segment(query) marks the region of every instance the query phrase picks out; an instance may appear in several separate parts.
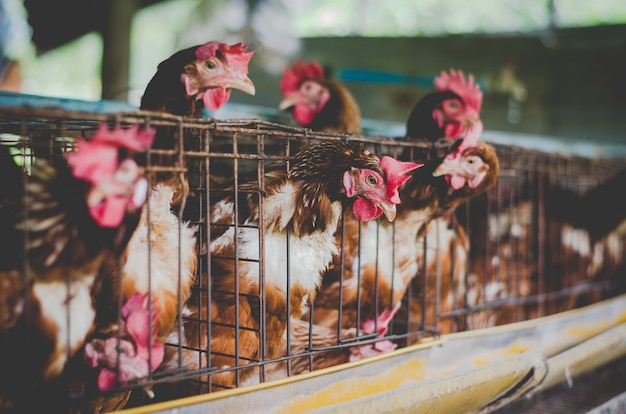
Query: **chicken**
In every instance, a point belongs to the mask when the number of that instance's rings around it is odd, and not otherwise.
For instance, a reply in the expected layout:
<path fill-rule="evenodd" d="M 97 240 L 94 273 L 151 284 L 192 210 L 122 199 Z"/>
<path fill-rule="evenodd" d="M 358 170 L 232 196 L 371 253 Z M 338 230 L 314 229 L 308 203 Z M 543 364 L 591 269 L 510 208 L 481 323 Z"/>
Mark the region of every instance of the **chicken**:
<path fill-rule="evenodd" d="M 570 310 L 599 300 L 603 292 L 589 288 L 591 282 L 605 282 L 613 289 L 621 285 L 620 279 L 615 277 L 625 265 L 623 252 L 626 241 L 626 224 L 622 200 L 613 199 L 613 195 L 623 187 L 626 170 L 622 169 L 581 193 L 559 186 L 547 186 L 538 206 L 532 199 L 515 203 L 505 202 L 508 208 L 505 212 L 492 213 L 487 216 L 489 233 L 482 235 L 484 248 L 472 267 L 471 276 L 482 289 L 476 293 L 478 303 L 487 303 L 498 299 L 512 297 L 520 298 L 533 297 L 541 292 L 569 292 L 556 300 L 548 300 L 541 306 L 504 306 L 479 312 L 473 315 L 474 326 L 480 328 L 504 324 L 537 317 L 543 314 Z M 545 238 L 537 235 L 536 220 L 545 220 Z M 545 256 L 544 270 L 538 266 L 534 256 L 541 254 Z"/>
<path fill-rule="evenodd" d="M 217 110 L 229 101 L 232 89 L 255 95 L 255 86 L 248 76 L 248 65 L 254 53 L 253 51 L 247 51 L 248 46 L 240 43 L 231 45 L 214 41 L 178 51 L 158 65 L 157 71 L 148 84 L 141 99 L 140 109 L 160 112 L 189 117 L 201 117 L 204 109 Z M 182 177 L 177 173 L 159 173 L 154 180 L 164 182 L 175 189 L 172 204 L 178 206 L 189 191 L 188 177 Z M 171 149 L 178 143 L 174 137 L 178 128 L 163 128 L 156 134 L 154 149 Z M 178 155 L 180 148 L 172 158 L 161 154 L 156 163 L 161 166 L 171 166 L 178 165 Z M 198 148 L 192 147 L 194 141 L 191 136 L 184 136 L 185 150 L 193 150 Z"/>
<path fill-rule="evenodd" d="M 433 171 L 433 176 L 443 176 L 451 189 L 441 200 L 439 204 L 439 215 L 451 212 L 464 202 L 483 193 L 496 184 L 499 172 L 499 163 L 495 149 L 490 145 L 477 139 L 482 132 L 482 124 L 479 120 L 469 129 L 468 133 L 458 148 L 447 156 Z"/>
<path fill-rule="evenodd" d="M 313 324 L 298 318 L 292 318 L 290 322 L 290 335 L 289 339 L 290 355 L 295 356 L 288 361 L 291 375 L 307 372 L 359 360 L 392 351 L 397 348 L 397 344 L 383 338 L 387 332 L 391 321 L 399 307 L 400 301 L 390 310 L 385 310 L 375 318 L 369 319 L 361 323 L 359 329 L 353 328 L 341 330 L 340 337 L 337 336 L 337 330 Z M 281 373 L 280 377 L 284 377 L 286 373 Z M 302 353 L 303 357 L 297 358 Z"/>
<path fill-rule="evenodd" d="M 169 113 L 182 116 L 201 116 L 204 107 L 210 110 L 217 110 L 229 100 L 232 89 L 237 89 L 254 96 L 255 90 L 254 85 L 247 75 L 249 62 L 254 52 L 246 52 L 247 45 L 240 44 L 229 45 L 214 41 L 203 44 L 188 48 L 177 52 L 159 64 L 156 73 L 148 84 L 141 99 L 140 109 Z"/>
<path fill-rule="evenodd" d="M 463 72 L 452 69 L 449 74 L 443 71 L 434 81 L 436 91 L 431 92 L 420 99 L 413 109 L 407 121 L 406 132 L 406 137 L 410 139 L 426 139 L 433 142 L 441 138 L 456 139 L 462 136 L 473 123 L 479 120 L 483 94 L 478 85 L 474 83 L 474 76 L 470 74 L 466 80 Z"/>
<path fill-rule="evenodd" d="M 432 220 L 441 219 L 467 199 L 481 193 L 495 184 L 498 172 L 498 162 L 492 147 L 476 140 L 482 131 L 482 124 L 478 122 L 472 126 L 460 145 L 442 161 L 436 160 L 429 161 L 422 167 L 413 172 L 412 178 L 400 189 L 400 198 L 404 201 L 398 208 L 398 214 L 394 223 L 376 222 L 358 223 L 348 212 L 345 216 L 344 229 L 337 237 L 343 254 L 335 259 L 333 267 L 324 274 L 323 282 L 314 304 L 312 320 L 315 324 L 333 328 L 340 327 L 346 329 L 357 325 L 364 319 L 373 318 L 383 310 L 388 309 L 403 298 L 410 283 L 414 280 L 419 270 L 431 265 L 424 258 L 425 237 L 432 228 L 428 226 Z M 423 290 L 419 284 L 416 288 Z"/>
<path fill-rule="evenodd" d="M 159 366 L 164 356 L 164 344 L 156 342 L 156 330 L 151 329 L 158 318 L 158 308 L 153 305 L 154 311 L 150 312 L 148 302 L 148 294 L 137 292 L 127 299 L 120 313 L 124 323 L 124 336 L 112 336 L 105 339 L 96 338 L 88 342 L 85 347 L 85 354 L 92 368 L 99 367 L 98 382 L 98 390 L 107 390 L 120 385 L 126 385 L 129 381 L 146 377 Z"/>
<path fill-rule="evenodd" d="M 209 251 L 211 256 L 210 281 L 212 295 L 209 309 L 190 304 L 190 314 L 196 316 L 196 320 L 211 320 L 210 345 L 199 341 L 207 341 L 207 327 L 193 326 L 193 318 L 186 318 L 185 337 L 187 347 L 211 350 L 209 365 L 221 369 L 245 365 L 252 361 L 267 360 L 282 356 L 288 319 L 300 317 L 304 308 L 315 295 L 321 275 L 337 252 L 334 235 L 344 206 L 351 204 L 354 216 L 363 221 L 372 220 L 384 214 L 389 221 L 395 219 L 396 205 L 400 202 L 397 189 L 408 178 L 403 174 L 415 168 L 415 164 L 399 162 L 389 157 L 378 158 L 359 142 L 325 141 L 310 145 L 300 151 L 291 163 L 288 174 L 280 164 L 265 173 L 263 189 L 256 183 L 238 187 L 239 202 L 235 203 L 232 195 L 211 205 L 211 224 L 213 230 Z M 212 383 L 223 388 L 259 381 L 253 368 L 236 371 L 224 371 L 211 376 Z M 188 369 L 197 369 L 199 357 L 184 357 Z M 207 304 L 206 298 L 199 303 Z"/>
<path fill-rule="evenodd" d="M 0 283 L 3 287 L 1 310 L 0 341 L 3 345 L 0 362 L 3 368 L 0 374 L 1 406 L 28 404 L 36 388 L 59 377 L 70 359 L 80 351 L 95 325 L 94 288 L 111 275 L 102 271 L 117 261 L 139 220 L 139 212 L 146 198 L 147 181 L 138 165 L 129 153 L 145 151 L 153 142 L 154 130 L 148 129 L 140 130 L 137 125 L 124 130 L 119 127 L 111 131 L 103 123 L 90 140 L 77 139 L 76 150 L 67 154 L 66 159 L 37 158 L 32 166 L 32 174 L 24 179 L 24 204 L 17 209 L 2 208 L 0 222 L 3 238 L 20 247 L 16 255 L 2 257 L 0 272 Z"/>
<path fill-rule="evenodd" d="M 157 317 L 154 326 L 159 342 L 164 341 L 171 331 L 179 312 L 185 305 L 190 294 L 191 286 L 195 280 L 197 264 L 196 237 L 197 227 L 180 221 L 178 217 L 169 210 L 173 195 L 173 188 L 158 182 L 152 190 L 147 203 L 142 212 L 138 227 L 129 242 L 126 250 L 122 256 L 122 289 L 124 298 L 128 299 L 138 292 L 144 293 L 151 292 Z"/>
<path fill-rule="evenodd" d="M 623 190 L 626 177 L 625 167 L 578 194 L 562 187 L 550 188 L 545 196 L 545 210 L 550 228 L 546 252 L 548 268 L 544 280 L 532 280 L 532 295 L 540 289 L 540 283 L 550 291 L 569 289 L 578 291 L 559 301 L 555 301 L 548 310 L 563 311 L 597 302 L 603 297 L 602 291 L 584 289 L 592 282 L 605 282 L 610 290 L 617 292 L 624 286 L 622 276 L 625 262 L 623 253 L 626 245 L 626 203 L 619 197 L 614 196 Z M 552 276 L 563 274 L 567 276 L 558 278 Z"/>
<path fill-rule="evenodd" d="M 411 284 L 413 301 L 411 300 L 410 323 L 421 323 L 441 334 L 453 332 L 453 318 L 440 318 L 439 314 L 460 308 L 465 305 L 474 305 L 478 303 L 466 303 L 467 288 L 465 279 L 468 271 L 471 242 L 454 214 L 455 210 L 468 200 L 480 196 L 496 184 L 499 172 L 499 162 L 494 148 L 488 144 L 480 141 L 466 148 L 461 143 L 460 154 L 448 157 L 433 171 L 434 176 L 443 175 L 447 177 L 453 190 L 439 201 L 439 207 L 425 227 L 425 235 L 420 240 L 420 261 L 423 271 L 423 279 L 414 279 Z M 426 310 L 424 311 L 422 302 L 416 299 L 426 296 Z M 466 321 L 462 320 L 455 326 L 465 326 Z M 439 292 L 439 304 L 436 305 L 436 292 Z M 468 135 L 472 135 L 472 126 Z"/>
<path fill-rule="evenodd" d="M 288 174 L 279 169 L 267 175 L 264 202 L 265 213 L 261 222 L 265 231 L 265 294 L 266 300 L 265 321 L 260 321 L 255 300 L 242 301 L 240 309 L 239 327 L 257 329 L 265 324 L 265 348 L 253 331 L 241 332 L 239 353 L 232 339 L 233 314 L 236 307 L 231 292 L 236 291 L 231 274 L 236 274 L 231 257 L 239 255 L 233 249 L 236 245 L 242 257 L 258 258 L 258 230 L 239 229 L 237 236 L 233 227 L 211 242 L 213 302 L 219 312 L 214 312 L 211 348 L 221 353 L 212 355 L 212 364 L 220 368 L 233 365 L 236 353 L 241 359 L 263 357 L 271 359 L 281 356 L 278 351 L 284 335 L 288 316 L 299 317 L 318 287 L 321 275 L 337 252 L 334 236 L 343 206 L 349 199 L 354 199 L 351 210 L 359 221 L 373 220 L 384 213 L 389 221 L 393 221 L 399 200 L 397 189 L 408 177 L 402 175 L 414 168 L 415 164 L 398 162 L 388 156 L 379 159 L 360 144 L 346 144 L 335 141 L 309 145 L 297 154 Z M 245 294 L 259 296 L 258 266 L 240 262 L 238 269 L 240 299 Z M 258 201 L 249 196 L 248 203 L 249 214 L 240 214 L 240 219 L 247 218 L 242 224 L 259 224 Z M 232 201 L 217 203 L 212 209 L 212 221 L 221 221 L 220 215 L 232 209 Z M 231 372 L 212 377 L 220 384 L 233 386 L 236 382 Z M 287 234 L 290 240 L 288 250 L 285 245 Z M 289 265 L 289 277 L 284 273 Z"/>
<path fill-rule="evenodd" d="M 181 190 L 178 173 L 171 180 L 156 176 L 148 205 L 144 208 L 138 228 L 130 242 L 123 257 L 124 262 L 122 287 L 126 300 L 136 292 L 146 293 L 150 289 L 159 316 L 155 323 L 158 341 L 162 341 L 169 335 L 180 310 L 184 308 L 196 275 L 197 259 L 195 228 L 190 226 L 188 221 L 181 221 L 178 214 L 171 211 L 171 206 L 179 204 L 188 191 Z M 238 44 L 230 45 L 213 41 L 178 52 L 159 64 L 157 72 L 147 86 L 141 101 L 141 109 L 171 113 L 175 115 L 194 117 L 201 116 L 203 107 L 213 110 L 220 108 L 229 100 L 232 88 L 251 94 L 255 93 L 254 85 L 248 76 L 248 64 L 254 52 L 247 52 L 247 45 Z M 155 142 L 156 148 L 168 148 L 174 141 L 169 134 L 170 129 L 162 128 L 157 131 Z M 174 160 L 160 159 L 159 166 L 176 165 Z M 185 180 L 183 188 L 188 187 Z"/>
<path fill-rule="evenodd" d="M 414 141 L 418 138 L 433 143 L 440 138 L 456 139 L 468 132 L 467 125 L 474 125 L 464 139 L 457 141 L 456 147 L 449 144 L 453 151 L 444 159 L 459 161 L 455 168 L 459 168 L 458 172 L 448 171 L 445 179 L 436 175 L 435 170 L 444 160 L 435 147 L 417 157 L 427 163 L 413 173 L 413 177 L 400 192 L 404 202 L 398 209 L 399 216 L 395 224 L 373 222 L 360 224 L 347 212 L 343 226 L 343 236 L 339 235 L 337 243 L 341 246 L 342 256 L 335 259 L 333 268 L 324 274 L 322 287 L 316 298 L 313 315 L 313 323 L 335 328 L 339 326 L 345 329 L 358 325 L 363 318 L 372 318 L 401 300 L 409 284 L 423 264 L 424 237 L 428 230 L 428 223 L 453 209 L 462 199 L 463 178 L 467 173 L 459 169 L 467 163 L 460 162 L 459 154 L 464 148 L 475 145 L 482 131 L 482 123 L 477 119 L 483 95 L 470 74 L 467 82 L 462 72 L 453 70 L 448 74 L 444 72 L 434 81 L 438 91 L 428 95 L 416 105 L 407 123 L 407 131 L 412 133 L 405 138 Z M 415 147 L 407 147 L 401 156 L 406 160 L 415 158 Z M 477 183 L 485 177 L 474 177 Z"/>
<path fill-rule="evenodd" d="M 292 70 L 285 68 L 280 83 L 280 87 L 283 97 L 279 105 L 279 110 L 290 110 L 296 122 L 301 126 L 315 131 L 337 133 L 361 135 L 361 112 L 353 96 L 344 84 L 335 79 L 326 77 L 322 68 L 317 62 L 313 61 L 307 64 L 302 61 L 293 61 Z"/>
<path fill-rule="evenodd" d="M 103 271 L 112 276 L 93 289 L 96 308 L 96 323 L 93 333 L 89 336 L 82 357 L 72 361 L 66 371 L 69 387 L 76 396 L 83 395 L 69 406 L 72 412 L 112 411 L 123 408 L 129 399 L 133 390 L 128 384 L 144 377 L 158 368 L 164 359 L 164 343 L 168 335 L 173 331 L 179 316 L 179 310 L 184 308 L 196 275 L 197 258 L 196 251 L 196 227 L 180 221 L 170 210 L 173 188 L 158 182 L 149 192 L 148 201 L 143 207 L 137 228 L 117 261 Z M 152 384 L 148 383 L 142 387 L 148 398 L 153 398 Z M 119 388 L 114 392 L 98 393 L 111 388 Z M 152 302 L 146 299 L 151 292 Z"/>
<path fill-rule="evenodd" d="M 466 201 L 475 197 L 485 197 L 485 191 L 494 186 L 499 172 L 497 156 L 492 148 L 486 144 L 477 143 L 482 131 L 480 116 L 483 94 L 471 73 L 465 78 L 463 71 L 451 69 L 448 74 L 443 71 L 434 81 L 436 90 L 423 97 L 414 108 L 407 122 L 407 139 L 412 140 L 419 136 L 431 142 L 441 139 L 454 140 L 466 134 L 466 138 L 460 144 L 461 148 L 453 149 L 436 169 L 447 178 L 448 196 L 439 199 L 439 205 L 423 232 L 425 236 L 420 240 L 421 252 L 425 252 L 423 272 L 424 279 L 414 279 L 412 283 L 412 297 L 420 298 L 427 294 L 430 309 L 426 310 L 427 320 L 419 300 L 411 300 L 411 312 L 413 321 L 420 321 L 423 326 L 431 326 L 442 334 L 452 331 L 451 318 L 443 320 L 435 317 L 441 312 L 463 305 L 465 293 L 465 280 L 471 243 L 457 219 L 455 210 Z M 464 185 L 465 179 L 460 174 L 473 174 L 469 171 L 455 173 L 451 164 L 455 162 L 460 169 L 468 168 L 476 160 L 480 161 L 474 167 L 483 166 L 484 170 L 473 175 L 474 185 Z M 437 312 L 434 307 L 435 302 L 434 291 L 437 273 L 443 276 L 438 281 L 442 305 Z M 405 159 L 414 157 L 414 149 L 408 148 L 403 155 Z M 433 165 L 440 161 L 432 152 L 427 156 L 433 160 Z M 476 148 L 461 156 L 465 148 Z M 450 294 L 452 285 L 457 287 L 455 294 Z M 400 318 L 405 318 L 401 310 Z"/>
<path fill-rule="evenodd" d="M 451 150 L 452 143 L 462 137 L 467 131 L 468 127 L 480 119 L 480 111 L 482 104 L 482 93 L 478 85 L 474 83 L 473 75 L 469 74 L 466 81 L 463 72 L 451 69 L 449 74 L 444 71 L 434 80 L 436 90 L 422 97 L 414 107 L 407 121 L 405 140 L 416 143 L 421 142 L 430 143 L 430 148 L 425 149 L 416 145 L 405 148 L 400 158 L 404 160 L 414 160 L 422 162 L 426 160 L 441 158 L 439 147 L 447 153 Z"/>
<path fill-rule="evenodd" d="M 167 336 L 174 332 L 179 315 L 179 309 L 184 309 L 196 274 L 197 259 L 196 250 L 196 227 L 180 221 L 170 210 L 173 188 L 158 182 L 151 190 L 148 199 L 142 210 L 139 223 L 119 261 L 121 269 L 115 267 L 109 270 L 110 275 L 121 276 L 121 283 L 110 283 L 102 287 L 97 298 L 97 324 L 94 333 L 90 335 L 84 353 L 85 362 L 79 361 L 73 363 L 67 371 L 73 391 L 82 390 L 86 397 L 73 402 L 72 411 L 87 412 L 95 410 L 111 411 L 124 407 L 133 389 L 125 387 L 131 381 L 144 377 L 157 369 L 164 360 L 165 353 L 164 346 Z M 154 398 L 151 383 L 142 386 L 148 398 Z M 123 387 L 116 392 L 96 393 L 113 387 Z M 118 302 L 120 294 L 124 303 L 120 311 Z M 151 303 L 146 299 L 150 291 L 152 298 Z M 153 336 L 147 339 L 148 332 Z M 153 319 L 148 319 L 149 312 Z"/>

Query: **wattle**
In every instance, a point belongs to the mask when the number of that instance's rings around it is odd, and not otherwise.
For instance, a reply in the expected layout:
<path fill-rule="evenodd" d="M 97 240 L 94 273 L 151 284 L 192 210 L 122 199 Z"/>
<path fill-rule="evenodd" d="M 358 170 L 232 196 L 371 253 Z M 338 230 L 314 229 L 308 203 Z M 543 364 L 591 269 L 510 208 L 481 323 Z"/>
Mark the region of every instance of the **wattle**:
<path fill-rule="evenodd" d="M 466 179 L 463 177 L 459 175 L 453 174 L 450 179 L 450 183 L 451 187 L 455 190 L 457 190 L 461 189 L 465 185 Z"/>
<path fill-rule="evenodd" d="M 99 390 L 103 390 L 102 391 L 110 389 L 117 385 L 117 373 L 107 368 L 103 368 L 99 373 L 97 382 Z"/>
<path fill-rule="evenodd" d="M 100 227 L 111 228 L 119 226 L 122 221 L 125 214 L 128 203 L 128 198 L 122 196 L 112 195 L 103 200 L 102 202 L 96 205 L 89 207 L 89 212 L 92 217 Z"/>
<path fill-rule="evenodd" d="M 363 198 L 358 197 L 354 202 L 352 207 L 354 216 L 359 220 L 364 222 L 376 219 L 382 215 L 383 211 L 368 200 Z"/>
<path fill-rule="evenodd" d="M 216 110 L 222 107 L 230 98 L 231 90 L 224 88 L 212 88 L 204 92 L 203 97 L 203 102 L 205 107 L 209 110 Z"/>
<path fill-rule="evenodd" d="M 446 138 L 456 139 L 456 138 L 460 137 L 463 132 L 465 132 L 465 128 L 461 123 L 457 122 L 451 122 L 447 124 L 446 124 L 444 128 L 444 133 Z"/>
<path fill-rule="evenodd" d="M 311 124 L 316 113 L 315 109 L 307 105 L 303 104 L 298 104 L 294 106 L 293 114 L 294 118 L 299 125 L 303 126 L 307 126 Z"/>

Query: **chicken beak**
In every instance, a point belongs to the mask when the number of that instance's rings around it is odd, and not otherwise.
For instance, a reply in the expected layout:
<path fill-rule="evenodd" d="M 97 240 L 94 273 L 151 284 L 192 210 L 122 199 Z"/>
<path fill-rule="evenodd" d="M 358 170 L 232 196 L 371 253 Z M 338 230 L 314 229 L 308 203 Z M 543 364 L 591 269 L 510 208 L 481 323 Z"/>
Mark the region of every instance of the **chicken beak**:
<path fill-rule="evenodd" d="M 452 167 L 447 163 L 444 161 L 434 170 L 432 174 L 434 177 L 452 174 L 454 171 Z"/>
<path fill-rule="evenodd" d="M 282 110 L 286 110 L 296 105 L 299 101 L 298 97 L 296 94 L 292 94 L 287 96 L 279 103 L 278 109 L 282 111 Z"/>
<path fill-rule="evenodd" d="M 380 203 L 379 206 L 383 212 L 385 216 L 389 222 L 393 222 L 395 220 L 397 212 L 396 205 L 397 204 L 391 203 Z"/>
<path fill-rule="evenodd" d="M 244 76 L 243 78 L 235 78 L 231 80 L 227 83 L 226 87 L 239 90 L 247 94 L 251 95 L 255 95 L 255 86 L 248 76 Z"/>
<path fill-rule="evenodd" d="M 465 126 L 469 128 L 470 127 L 476 122 L 480 120 L 480 117 L 478 112 L 472 110 L 469 115 L 467 119 L 466 118 Z"/>

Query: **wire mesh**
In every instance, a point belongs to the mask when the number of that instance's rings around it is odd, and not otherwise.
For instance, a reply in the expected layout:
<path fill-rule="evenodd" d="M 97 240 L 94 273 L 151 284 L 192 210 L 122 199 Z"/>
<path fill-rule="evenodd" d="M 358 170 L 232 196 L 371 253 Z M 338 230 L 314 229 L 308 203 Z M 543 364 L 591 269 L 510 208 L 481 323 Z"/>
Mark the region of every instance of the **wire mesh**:
<path fill-rule="evenodd" d="M 308 143 L 327 140 L 363 141 L 378 155 L 399 156 L 407 146 L 414 149 L 415 161 L 423 161 L 432 144 L 383 138 L 319 133 L 253 119 L 232 120 L 194 119 L 144 112 L 105 115 L 30 108 L 3 108 L 0 117 L 0 145 L 8 147 L 13 159 L 24 169 L 26 181 L 34 158 L 59 157 L 74 148 L 76 137 L 90 138 L 100 123 L 127 126 L 133 124 L 155 128 L 167 143 L 148 150 L 142 165 L 153 186 L 165 175 L 187 184 L 179 201 L 167 207 L 174 220 L 174 239 L 165 247 L 158 245 L 160 217 L 154 205 L 146 205 L 148 254 L 141 272 L 148 276 L 147 292 L 160 292 L 164 269 L 159 254 L 175 264 L 171 276 L 174 312 L 168 335 L 157 339 L 165 344 L 165 362 L 146 377 L 123 382 L 105 393 L 87 381 L 77 388 L 75 380 L 67 382 L 67 398 L 77 406 L 123 394 L 121 406 L 172 399 L 291 376 L 350 360 L 346 357 L 355 347 L 389 340 L 401 348 L 431 336 L 516 322 L 569 310 L 624 292 L 622 260 L 625 252 L 623 228 L 594 239 L 560 219 L 560 212 L 546 200 L 556 187 L 583 194 L 626 167 L 623 159 L 588 159 L 494 144 L 501 167 L 497 184 L 452 212 L 428 223 L 417 245 L 419 267 L 408 283 L 393 279 L 391 287 L 379 291 L 378 275 L 371 289 L 359 288 L 350 314 L 342 307 L 344 270 L 355 246 L 347 247 L 354 233 L 365 239 L 362 228 L 346 228 L 343 223 L 337 229 L 339 250 L 332 282 L 339 286 L 334 324 L 318 329 L 313 326 L 318 310 L 313 301 L 299 319 L 287 318 L 284 349 L 276 350 L 266 336 L 273 299 L 269 294 L 266 262 L 275 260 L 267 249 L 265 228 L 246 222 L 246 200 L 255 199 L 263 213 L 265 195 L 268 190 L 267 168 L 277 164 L 288 170 L 293 154 Z M 211 240 L 230 231 L 237 235 L 240 229 L 251 229 L 258 239 L 258 253 L 242 252 L 236 245 L 232 252 L 221 252 L 209 246 Z M 254 290 L 242 285 L 238 276 L 229 285 L 213 286 L 211 276 L 216 270 L 216 260 L 232 263 L 236 273 L 253 267 L 258 275 Z M 384 337 L 362 331 L 366 306 L 378 313 L 394 306 L 396 296 L 400 307 Z M 234 200 L 234 221 L 221 220 L 211 216 L 211 208 L 227 195 Z M 233 301 L 236 322 L 248 311 L 251 316 L 246 324 L 224 322 L 215 298 Z M 234 352 L 222 350 L 212 340 L 217 332 L 227 332 L 235 340 Z M 244 337 L 260 342 L 259 351 L 249 356 L 245 349 Z M 107 305 L 120 308 L 125 293 L 121 287 L 115 302 Z M 230 361 L 220 368 L 211 363 L 214 356 Z M 393 248 L 390 257 L 376 257 L 376 262 L 396 259 Z M 373 240 L 378 243 L 382 229 L 377 227 Z M 188 278 L 190 255 L 196 261 Z M 392 225 L 392 241 L 400 229 Z M 357 273 L 356 287 L 365 284 Z M 124 271 L 109 276 L 124 279 Z M 193 246 L 185 245 L 184 238 L 193 239 Z M 290 286 L 292 276 L 288 270 L 286 285 Z M 242 308 L 242 297 L 252 308 Z M 23 278 L 27 283 L 30 277 L 26 268 Z"/>

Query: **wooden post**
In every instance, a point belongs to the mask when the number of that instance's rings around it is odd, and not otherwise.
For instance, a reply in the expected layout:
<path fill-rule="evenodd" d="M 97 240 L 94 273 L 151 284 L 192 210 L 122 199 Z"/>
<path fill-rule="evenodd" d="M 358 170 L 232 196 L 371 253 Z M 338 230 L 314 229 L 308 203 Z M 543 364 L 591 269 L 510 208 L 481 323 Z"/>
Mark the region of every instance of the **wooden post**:
<path fill-rule="evenodd" d="M 101 76 L 102 82 L 102 99 L 128 101 L 130 52 L 130 40 L 132 21 L 134 15 L 139 8 L 139 2 L 135 0 L 109 0 L 107 4 L 104 18 L 106 22 L 102 30 L 103 44 L 102 72 Z"/>

